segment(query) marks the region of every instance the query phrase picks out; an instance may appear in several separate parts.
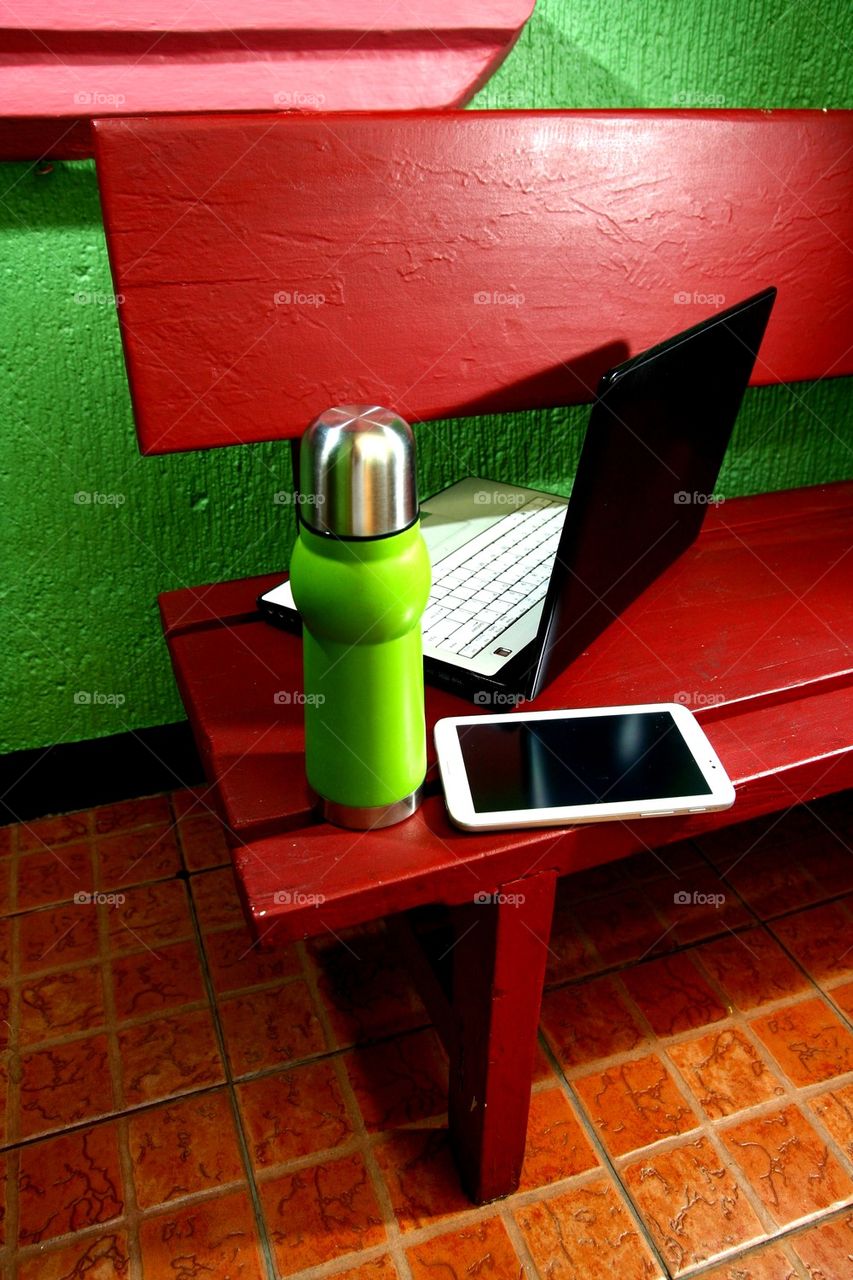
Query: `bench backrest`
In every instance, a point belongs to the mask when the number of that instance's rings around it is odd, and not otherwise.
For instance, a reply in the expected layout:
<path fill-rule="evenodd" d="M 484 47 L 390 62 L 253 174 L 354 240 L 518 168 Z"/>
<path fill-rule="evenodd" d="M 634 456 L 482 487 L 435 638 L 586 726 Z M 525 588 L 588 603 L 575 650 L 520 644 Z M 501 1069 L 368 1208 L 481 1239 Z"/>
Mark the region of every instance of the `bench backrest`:
<path fill-rule="evenodd" d="M 141 448 L 149 454 L 297 436 L 330 403 L 385 402 L 413 421 L 586 401 L 613 359 L 641 349 L 770 284 L 778 285 L 779 297 L 752 381 L 765 384 L 853 373 L 853 256 L 849 247 L 853 184 L 853 125 L 847 112 L 675 111 L 591 112 L 545 111 L 186 117 L 99 120 L 94 127 L 106 230 Z"/>

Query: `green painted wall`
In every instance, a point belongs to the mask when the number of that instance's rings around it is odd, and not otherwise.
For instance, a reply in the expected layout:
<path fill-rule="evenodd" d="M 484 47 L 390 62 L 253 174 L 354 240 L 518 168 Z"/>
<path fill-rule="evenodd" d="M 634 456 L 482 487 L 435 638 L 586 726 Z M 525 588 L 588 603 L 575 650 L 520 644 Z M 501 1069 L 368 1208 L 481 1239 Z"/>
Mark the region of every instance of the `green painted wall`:
<path fill-rule="evenodd" d="M 0 278 L 2 286 L 0 377 L 0 496 L 5 534 L 3 587 L 4 637 L 0 707 L 0 751 L 73 741 L 171 721 L 183 716 L 159 626 L 154 598 L 162 590 L 286 566 L 293 534 L 290 511 L 273 503 L 273 495 L 291 484 L 288 445 L 272 444 L 145 460 L 137 452 L 111 291 L 94 171 L 90 164 L 55 164 L 48 174 L 20 164 L 0 167 Z M 477 107 L 848 106 L 852 59 L 838 8 L 824 0 L 789 6 L 757 0 L 635 0 L 631 3 L 542 0 L 509 59 L 475 100 Z M 729 495 L 853 476 L 851 382 L 841 381 L 749 391 L 718 489 Z M 473 470 L 559 489 L 574 465 L 587 409 L 424 425 L 418 430 L 422 493 Z M 99 495 L 91 502 L 74 501 L 78 494 Z M 553 451 L 554 439 L 566 440 L 563 452 Z"/>

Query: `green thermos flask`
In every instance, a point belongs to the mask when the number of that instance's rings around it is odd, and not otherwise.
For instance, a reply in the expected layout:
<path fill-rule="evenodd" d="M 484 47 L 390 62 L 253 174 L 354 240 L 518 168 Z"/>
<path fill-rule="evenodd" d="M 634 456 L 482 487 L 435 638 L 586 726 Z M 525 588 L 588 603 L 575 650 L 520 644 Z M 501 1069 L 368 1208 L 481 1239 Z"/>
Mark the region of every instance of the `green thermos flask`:
<path fill-rule="evenodd" d="M 413 432 L 402 418 L 381 406 L 343 406 L 328 409 L 311 424 L 301 440 L 299 468 L 299 530 L 290 570 L 292 593 L 303 622 L 306 775 L 321 815 L 339 825 L 360 830 L 388 826 L 411 815 L 420 802 L 426 759 L 421 620 L 430 589 L 430 564 L 420 527 L 416 488 Z"/>

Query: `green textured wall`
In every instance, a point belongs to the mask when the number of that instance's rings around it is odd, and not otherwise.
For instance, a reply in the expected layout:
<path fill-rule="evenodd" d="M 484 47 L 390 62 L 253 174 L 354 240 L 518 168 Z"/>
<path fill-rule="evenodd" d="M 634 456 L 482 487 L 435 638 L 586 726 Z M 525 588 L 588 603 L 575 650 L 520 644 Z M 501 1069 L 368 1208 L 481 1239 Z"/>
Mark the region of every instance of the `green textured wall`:
<path fill-rule="evenodd" d="M 3 427 L 0 461 L 5 538 L 4 633 L 0 752 L 81 739 L 172 721 L 183 716 L 159 627 L 155 601 L 158 591 L 286 566 L 292 539 L 290 511 L 273 503 L 273 495 L 290 485 L 289 447 L 273 444 L 154 459 L 138 457 L 103 239 L 95 175 L 91 164 L 55 164 L 49 173 L 16 164 L 0 169 L 0 276 L 3 286 L 0 405 Z M 604 3 L 599 0 L 542 0 L 509 59 L 472 104 L 478 107 L 556 107 L 709 106 L 844 107 L 853 62 L 836 6 L 820 0 L 788 7 L 759 0 L 722 0 Z M 718 489 L 729 495 L 853 476 L 850 381 L 749 391 Z M 586 407 L 497 419 L 428 424 L 418 429 L 422 493 L 474 470 L 560 490 L 575 463 Z M 567 441 L 563 453 L 553 451 L 554 439 Z"/>

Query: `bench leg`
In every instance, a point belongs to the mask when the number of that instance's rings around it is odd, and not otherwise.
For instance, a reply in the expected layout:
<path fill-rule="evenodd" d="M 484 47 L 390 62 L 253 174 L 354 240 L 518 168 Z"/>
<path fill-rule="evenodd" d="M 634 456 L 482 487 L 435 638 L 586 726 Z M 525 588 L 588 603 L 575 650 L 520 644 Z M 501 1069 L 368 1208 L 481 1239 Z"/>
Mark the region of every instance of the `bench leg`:
<path fill-rule="evenodd" d="M 453 1004 L 456 1035 L 451 1049 L 449 1119 L 451 1142 L 465 1191 L 478 1204 L 508 1195 L 518 1186 L 524 1153 L 534 1058 L 556 879 L 554 872 L 544 872 L 505 885 L 487 903 L 475 902 L 455 909 L 456 942 L 453 954 Z"/>

